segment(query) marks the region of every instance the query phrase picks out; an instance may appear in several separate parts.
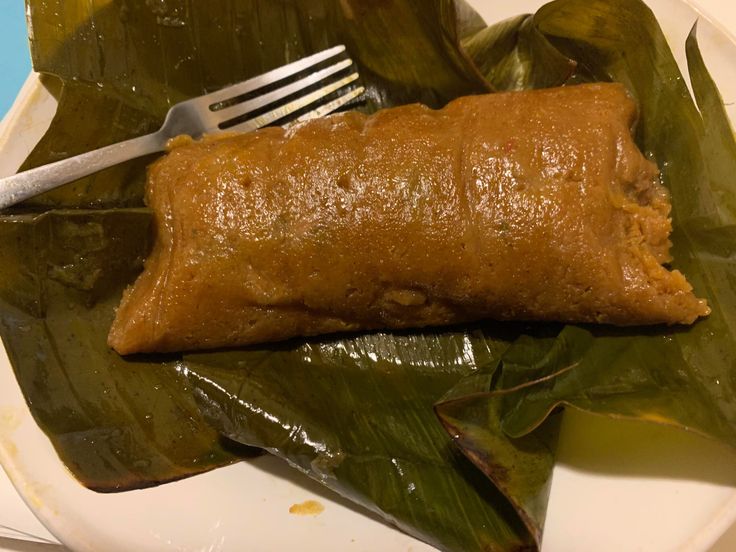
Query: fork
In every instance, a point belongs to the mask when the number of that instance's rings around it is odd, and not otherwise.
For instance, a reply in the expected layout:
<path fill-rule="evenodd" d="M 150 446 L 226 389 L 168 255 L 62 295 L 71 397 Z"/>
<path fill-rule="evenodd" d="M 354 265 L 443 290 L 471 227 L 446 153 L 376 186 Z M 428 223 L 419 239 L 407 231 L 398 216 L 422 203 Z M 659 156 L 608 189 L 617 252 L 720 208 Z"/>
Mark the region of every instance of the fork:
<path fill-rule="evenodd" d="M 156 132 L 26 171 L 0 180 L 0 209 L 11 206 L 36 195 L 126 161 L 165 150 L 170 139 L 180 135 L 189 135 L 195 138 L 222 131 L 247 132 L 266 126 L 310 107 L 316 106 L 293 120 L 290 124 L 326 115 L 360 96 L 365 91 L 362 86 L 346 88 L 359 78 L 354 69 L 346 76 L 328 83 L 329 77 L 348 70 L 353 62 L 347 58 L 269 91 L 253 96 L 259 90 L 265 87 L 271 88 L 282 80 L 297 76 L 344 53 L 346 46 L 340 45 L 323 51 L 221 90 L 176 104 L 169 111 L 161 128 Z M 298 94 L 323 82 L 328 82 L 321 87 L 298 96 Z M 335 99 L 320 105 L 329 95 L 340 93 Z M 283 105 L 273 105 L 292 96 L 297 96 Z"/>

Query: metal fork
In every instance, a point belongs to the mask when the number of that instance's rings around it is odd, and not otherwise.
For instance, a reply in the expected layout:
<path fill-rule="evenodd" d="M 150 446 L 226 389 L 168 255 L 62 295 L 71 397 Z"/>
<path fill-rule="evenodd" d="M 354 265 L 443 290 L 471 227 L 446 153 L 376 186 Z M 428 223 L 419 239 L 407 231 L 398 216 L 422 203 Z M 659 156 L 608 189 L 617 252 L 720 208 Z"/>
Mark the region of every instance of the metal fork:
<path fill-rule="evenodd" d="M 165 150 L 168 140 L 183 134 L 198 138 L 205 134 L 224 131 L 247 132 L 266 126 L 313 105 L 317 106 L 295 119 L 291 123 L 323 116 L 335 110 L 361 95 L 364 91 L 363 87 L 345 88 L 358 79 L 358 73 L 354 70 L 342 78 L 250 118 L 249 114 L 262 111 L 275 103 L 316 85 L 331 76 L 347 70 L 353 63 L 351 59 L 343 59 L 299 79 L 254 97 L 250 97 L 258 90 L 308 70 L 343 53 L 346 47 L 340 45 L 315 54 L 227 88 L 176 104 L 169 111 L 161 128 L 156 132 L 23 172 L 0 180 L 0 209 L 13 205 L 36 195 L 126 161 Z M 331 101 L 318 105 L 329 96 L 340 91 L 340 95 Z"/>

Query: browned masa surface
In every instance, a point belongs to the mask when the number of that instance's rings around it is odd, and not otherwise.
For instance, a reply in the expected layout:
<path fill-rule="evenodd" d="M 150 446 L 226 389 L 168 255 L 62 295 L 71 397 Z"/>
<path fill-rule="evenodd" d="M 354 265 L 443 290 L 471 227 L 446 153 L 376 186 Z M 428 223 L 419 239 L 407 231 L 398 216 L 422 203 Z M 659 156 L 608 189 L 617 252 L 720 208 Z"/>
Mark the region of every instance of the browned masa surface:
<path fill-rule="evenodd" d="M 143 273 L 124 297 L 108 340 L 119 353 L 183 350 L 240 345 L 347 330 L 418 327 L 488 318 L 610 323 L 615 324 L 690 323 L 709 312 L 705 301 L 696 299 L 683 275 L 660 266 L 669 260 L 669 201 L 656 167 L 639 152 L 629 133 L 637 110 L 621 85 L 600 84 L 536 91 L 463 97 L 436 112 L 418 104 L 385 110 L 371 116 L 351 112 L 310 122 L 291 131 L 275 128 L 178 147 L 151 168 L 146 199 L 156 215 L 157 241 Z"/>

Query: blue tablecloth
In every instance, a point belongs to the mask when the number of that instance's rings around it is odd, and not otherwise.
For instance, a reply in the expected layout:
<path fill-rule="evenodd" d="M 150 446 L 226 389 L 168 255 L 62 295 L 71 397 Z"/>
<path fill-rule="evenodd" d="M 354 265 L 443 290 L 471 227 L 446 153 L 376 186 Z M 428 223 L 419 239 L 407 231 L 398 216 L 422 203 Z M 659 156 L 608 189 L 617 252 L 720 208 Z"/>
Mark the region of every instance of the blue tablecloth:
<path fill-rule="evenodd" d="M 4 116 L 11 106 L 17 94 L 31 69 L 30 56 L 26 30 L 24 4 L 23 0 L 0 0 L 0 119 Z"/>

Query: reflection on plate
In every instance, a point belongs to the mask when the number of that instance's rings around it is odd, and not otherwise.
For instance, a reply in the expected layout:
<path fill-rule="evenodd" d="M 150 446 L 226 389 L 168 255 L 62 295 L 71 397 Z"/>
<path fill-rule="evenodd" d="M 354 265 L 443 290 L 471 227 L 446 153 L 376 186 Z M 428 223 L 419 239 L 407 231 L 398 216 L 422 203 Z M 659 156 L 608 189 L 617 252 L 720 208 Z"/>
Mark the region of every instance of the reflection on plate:
<path fill-rule="evenodd" d="M 427 550 L 431 548 L 380 522 L 269 456 L 157 488 L 114 495 L 100 495 L 80 487 L 59 462 L 51 446 L 30 417 L 3 351 L 0 357 L 0 459 L 27 503 L 61 541 L 78 550 L 306 550 Z M 565 417 L 543 548 L 547 552 L 567 551 L 674 550 L 706 551 L 736 519 L 736 455 L 721 445 L 691 435 L 631 422 L 616 422 L 570 411 Z M 0 174 L 12 172 L 42 134 L 53 113 L 54 102 L 35 79 L 27 85 L 0 132 Z M 699 33 L 701 46 L 728 104 L 736 98 L 736 43 L 714 25 L 702 20 Z M 699 13 L 683 0 L 650 0 L 679 61 L 684 59 L 684 38 Z M 472 2 L 489 22 L 536 9 L 543 2 L 530 0 L 511 3 L 479 0 Z M 312 500 L 323 507 L 305 508 L 291 508 Z M 736 120 L 736 106 L 731 106 L 730 116 Z M 718 547 L 727 551 L 727 542 Z"/>

